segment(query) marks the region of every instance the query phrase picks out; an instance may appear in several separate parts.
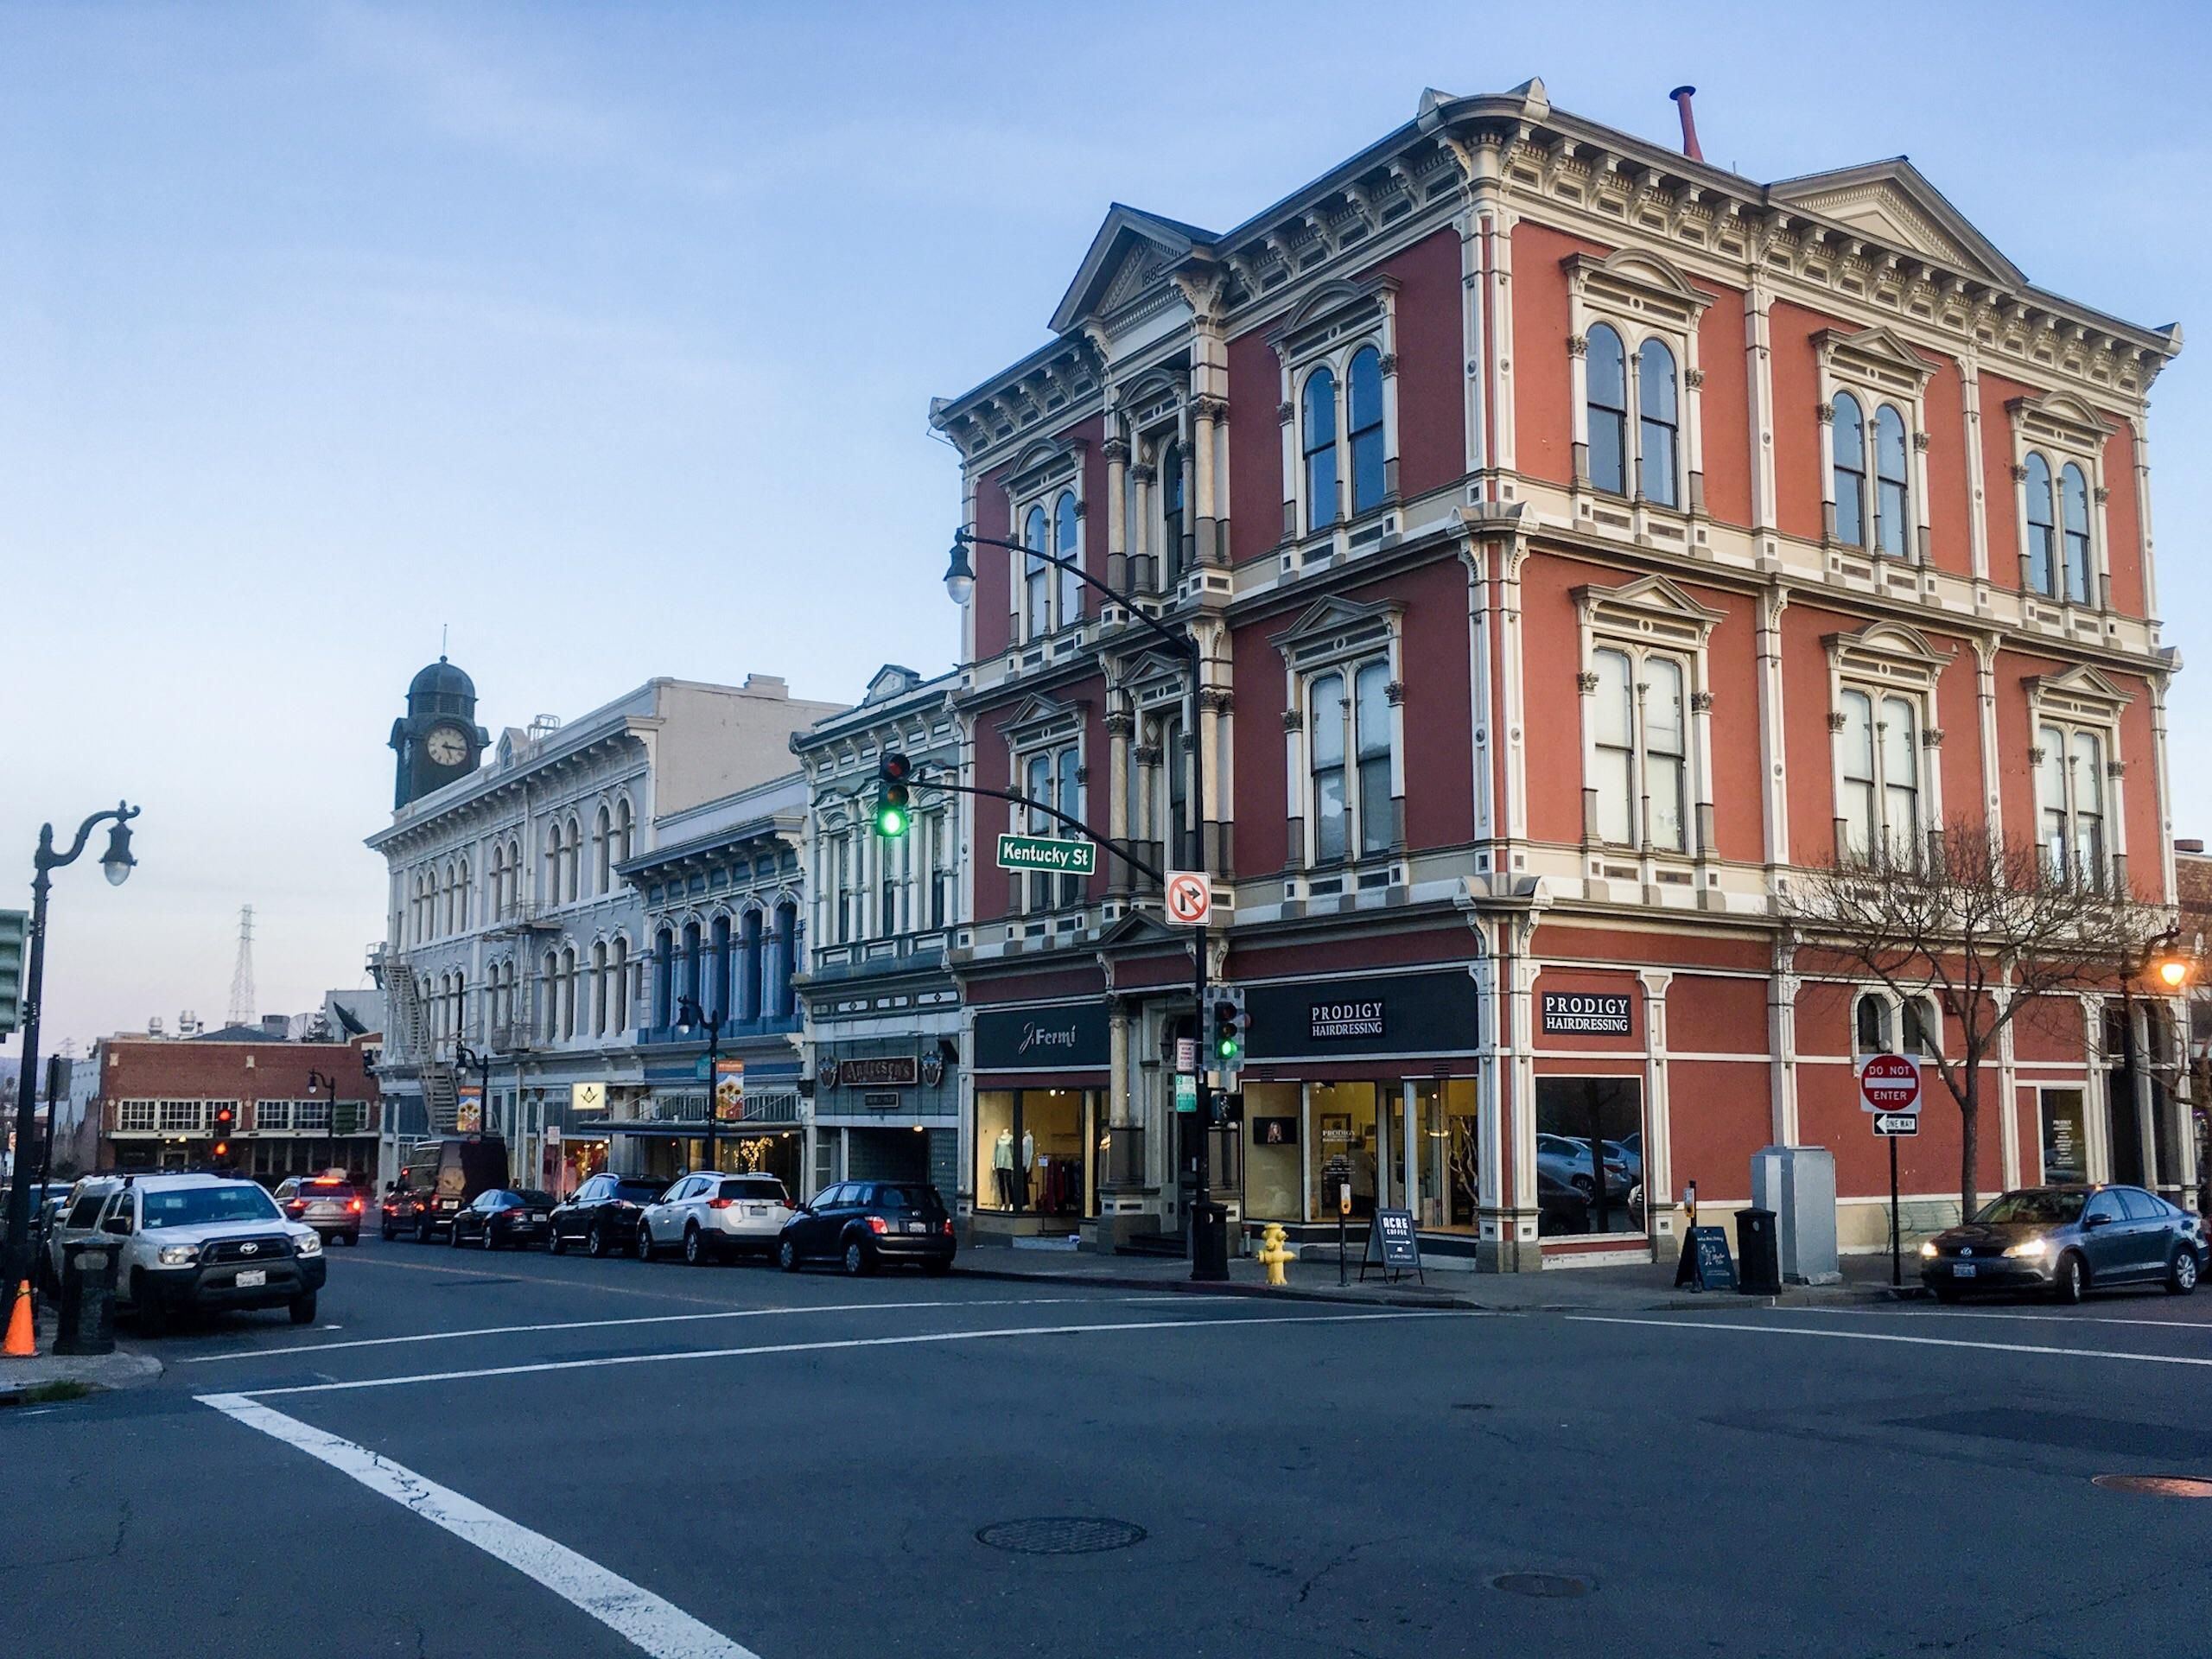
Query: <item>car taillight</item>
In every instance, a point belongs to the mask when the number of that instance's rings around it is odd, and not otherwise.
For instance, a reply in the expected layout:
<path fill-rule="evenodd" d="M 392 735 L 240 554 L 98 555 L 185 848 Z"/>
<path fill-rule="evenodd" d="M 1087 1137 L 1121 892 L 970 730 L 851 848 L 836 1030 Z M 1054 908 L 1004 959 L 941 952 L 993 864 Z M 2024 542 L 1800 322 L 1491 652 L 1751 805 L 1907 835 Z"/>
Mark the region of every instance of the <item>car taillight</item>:
<path fill-rule="evenodd" d="M 734 1201 L 727 1198 L 718 1197 L 709 1201 L 708 1207 L 713 1210 L 723 1210 L 732 1207 Z"/>
<path fill-rule="evenodd" d="M 795 1201 L 787 1196 L 781 1200 L 783 1207 L 788 1211 L 796 1211 L 798 1207 Z"/>
<path fill-rule="evenodd" d="M 951 1236 L 954 1233 L 954 1226 L 952 1219 L 948 1216 L 944 1222 L 942 1230 L 945 1236 Z"/>
<path fill-rule="evenodd" d="M 362 1200 L 357 1198 L 350 1201 L 349 1207 L 350 1211 L 357 1214 L 362 1212 L 364 1206 Z"/>
<path fill-rule="evenodd" d="M 885 1219 L 880 1217 L 871 1216 L 867 1218 L 867 1224 L 871 1232 L 877 1235 L 883 1235 L 888 1232 L 888 1225 Z"/>

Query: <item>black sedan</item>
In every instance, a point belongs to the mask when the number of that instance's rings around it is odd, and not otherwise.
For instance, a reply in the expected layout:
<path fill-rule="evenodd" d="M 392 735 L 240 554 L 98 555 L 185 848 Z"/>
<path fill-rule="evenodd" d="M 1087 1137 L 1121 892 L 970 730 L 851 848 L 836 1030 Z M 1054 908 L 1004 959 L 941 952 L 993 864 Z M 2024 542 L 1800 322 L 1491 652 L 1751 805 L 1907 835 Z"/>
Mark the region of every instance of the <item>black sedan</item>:
<path fill-rule="evenodd" d="M 472 1238 L 487 1250 L 504 1247 L 531 1248 L 544 1243 L 550 1237 L 550 1216 L 555 1202 L 550 1194 L 536 1189 L 494 1189 L 483 1192 L 472 1204 L 455 1213 L 448 1243 L 456 1249 Z"/>
<path fill-rule="evenodd" d="M 828 1187 L 785 1221 L 777 1241 L 778 1262 L 785 1272 L 795 1272 L 807 1261 L 836 1261 L 848 1274 L 864 1274 L 887 1262 L 912 1262 L 933 1275 L 950 1270 L 957 1247 L 952 1218 L 934 1185 L 904 1182 L 847 1181 Z"/>
<path fill-rule="evenodd" d="M 587 1255 L 595 1257 L 632 1251 L 643 1208 L 657 1201 L 671 1183 L 656 1178 L 601 1173 L 588 1178 L 570 1198 L 550 1211 L 550 1249 L 554 1254 L 563 1253 L 570 1241 L 581 1241 Z"/>
<path fill-rule="evenodd" d="M 2088 1290 L 2122 1285 L 2162 1283 L 2174 1294 L 2192 1293 L 2207 1266 L 2207 1239 L 2202 1218 L 2139 1187 L 2126 1185 L 2065 1185 L 2010 1191 L 1983 1207 L 1973 1220 L 1940 1233 L 1921 1246 L 1923 1281 L 1941 1301 L 1954 1301 L 1970 1291 L 2012 1289 L 2049 1292 L 2065 1303 L 2078 1303 Z"/>

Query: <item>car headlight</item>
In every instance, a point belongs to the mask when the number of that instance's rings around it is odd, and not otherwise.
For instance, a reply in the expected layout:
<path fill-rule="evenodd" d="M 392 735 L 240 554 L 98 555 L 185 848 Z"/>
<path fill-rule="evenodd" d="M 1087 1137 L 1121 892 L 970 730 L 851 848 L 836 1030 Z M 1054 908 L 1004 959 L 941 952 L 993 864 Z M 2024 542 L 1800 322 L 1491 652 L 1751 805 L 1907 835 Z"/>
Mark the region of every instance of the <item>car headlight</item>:
<path fill-rule="evenodd" d="M 1936 1243 L 1932 1241 L 1926 1241 L 1921 1245 L 1919 1252 L 1923 1258 L 1930 1259 L 1936 1258 L 1939 1253 Z"/>
<path fill-rule="evenodd" d="M 310 1231 L 304 1236 L 295 1236 L 295 1249 L 296 1255 L 308 1256 L 320 1255 L 323 1249 L 320 1236 Z"/>
<path fill-rule="evenodd" d="M 179 1244 L 161 1247 L 157 1258 L 159 1265 L 168 1267 L 190 1265 L 197 1262 L 200 1253 L 200 1246 L 189 1244 Z"/>
<path fill-rule="evenodd" d="M 2048 1255 L 2050 1249 L 2048 1240 L 2037 1237 L 2006 1248 L 2003 1253 L 2008 1258 L 2041 1259 Z"/>

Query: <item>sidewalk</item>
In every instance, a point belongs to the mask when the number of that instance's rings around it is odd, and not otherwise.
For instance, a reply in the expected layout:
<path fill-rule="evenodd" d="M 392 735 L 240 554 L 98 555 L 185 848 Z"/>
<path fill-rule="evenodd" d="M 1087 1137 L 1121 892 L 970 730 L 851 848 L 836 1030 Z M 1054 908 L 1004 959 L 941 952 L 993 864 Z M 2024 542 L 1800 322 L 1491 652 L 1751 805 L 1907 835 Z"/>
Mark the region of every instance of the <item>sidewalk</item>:
<path fill-rule="evenodd" d="M 50 1351 L 55 1335 L 55 1321 L 51 1311 L 42 1303 L 37 1307 L 35 1331 L 37 1355 L 25 1358 L 0 1357 L 0 1407 L 18 1404 L 33 1390 L 57 1383 L 75 1384 L 86 1389 L 105 1390 L 134 1388 L 155 1382 L 165 1370 L 160 1359 L 122 1347 L 105 1356 L 72 1357 L 56 1356 Z"/>
<path fill-rule="evenodd" d="M 1786 1287 L 1778 1297 L 1748 1297 L 1724 1293 L 1694 1293 L 1674 1288 L 1675 1262 L 1506 1274 L 1428 1269 L 1426 1287 L 1410 1273 L 1391 1285 L 1370 1265 L 1363 1285 L 1355 1262 L 1341 1287 L 1333 1252 L 1305 1255 L 1287 1266 L 1288 1287 L 1269 1288 L 1262 1263 L 1232 1256 L 1227 1285 L 1193 1285 L 1187 1260 L 980 1245 L 963 1250 L 955 1271 L 965 1277 L 1007 1281 L 1392 1306 L 1508 1313 L 1683 1310 L 1744 1306 L 1849 1306 L 1917 1299 L 1921 1293 L 1916 1272 L 1909 1267 L 1903 1291 L 1891 1289 L 1888 1256 L 1845 1256 L 1842 1284 L 1823 1287 Z"/>

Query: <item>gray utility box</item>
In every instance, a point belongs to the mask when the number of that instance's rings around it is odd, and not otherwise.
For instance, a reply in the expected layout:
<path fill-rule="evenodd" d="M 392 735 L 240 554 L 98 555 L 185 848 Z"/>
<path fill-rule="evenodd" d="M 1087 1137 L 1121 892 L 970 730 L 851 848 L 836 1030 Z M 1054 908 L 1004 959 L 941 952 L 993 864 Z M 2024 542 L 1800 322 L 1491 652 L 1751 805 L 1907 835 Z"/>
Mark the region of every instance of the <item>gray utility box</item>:
<path fill-rule="evenodd" d="M 1778 1252 L 1781 1279 L 1787 1284 L 1815 1285 L 1840 1283 L 1836 1212 L 1836 1183 L 1833 1154 L 1823 1147 L 1769 1146 L 1754 1154 L 1751 1166 L 1752 1207 L 1773 1211 L 1777 1217 Z"/>

